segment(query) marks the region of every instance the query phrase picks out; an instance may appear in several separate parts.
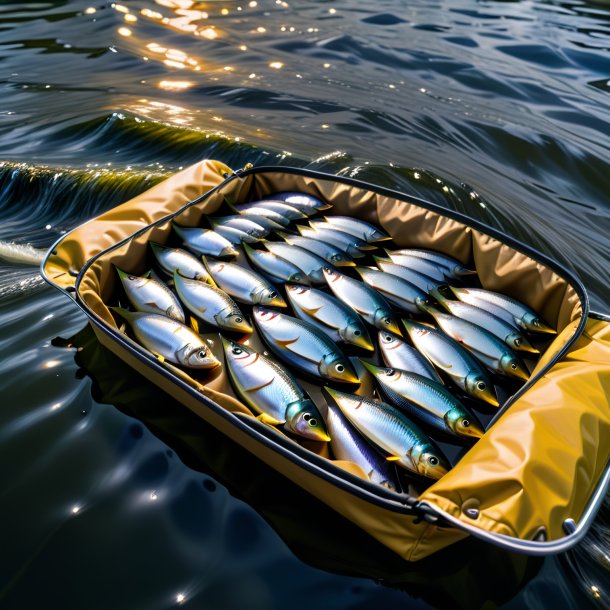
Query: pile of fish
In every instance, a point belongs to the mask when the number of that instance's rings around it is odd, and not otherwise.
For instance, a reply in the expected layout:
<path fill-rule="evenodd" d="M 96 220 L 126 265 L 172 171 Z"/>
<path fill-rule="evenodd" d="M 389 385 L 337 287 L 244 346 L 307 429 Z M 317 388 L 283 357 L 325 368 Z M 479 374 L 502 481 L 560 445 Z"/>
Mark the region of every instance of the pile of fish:
<path fill-rule="evenodd" d="M 235 206 L 228 204 L 230 215 L 209 218 L 210 228 L 187 228 L 172 222 L 174 247 L 150 242 L 150 251 L 156 270 L 140 277 L 116 268 L 131 310 L 115 307 L 110 308 L 127 322 L 135 339 L 158 358 L 189 369 L 212 369 L 223 365 L 237 396 L 266 424 L 283 427 L 284 432 L 319 442 L 329 442 L 334 458 L 356 462 L 373 481 L 395 490 L 400 487 L 394 463 L 409 473 L 437 480 L 452 467 L 438 445 L 443 439 L 467 444 L 485 434 L 476 412 L 500 406 L 496 387 L 507 383 L 511 393 L 530 376 L 524 357 L 535 358 L 541 335 L 556 333 L 531 309 L 510 297 L 477 287 L 476 271 L 445 254 L 421 249 L 387 249 L 381 254 L 378 244 L 391 239 L 383 231 L 362 219 L 319 214 L 332 206 L 306 193 L 278 193 L 268 198 Z M 321 411 L 294 375 L 324 387 L 327 403 Z M 201 334 L 220 331 L 225 364 L 216 358 Z M 252 349 L 249 338 L 256 332 L 270 352 Z"/>

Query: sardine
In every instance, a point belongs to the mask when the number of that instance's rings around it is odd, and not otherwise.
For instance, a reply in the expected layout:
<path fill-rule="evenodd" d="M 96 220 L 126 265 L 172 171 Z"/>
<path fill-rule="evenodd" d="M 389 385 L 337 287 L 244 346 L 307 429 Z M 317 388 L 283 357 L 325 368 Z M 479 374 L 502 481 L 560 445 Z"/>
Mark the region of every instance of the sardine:
<path fill-rule="evenodd" d="M 284 258 L 278 256 L 272 252 L 257 250 L 244 243 L 243 248 L 248 259 L 253 266 L 260 271 L 268 275 L 273 280 L 284 282 L 289 282 L 309 284 L 308 276 L 298 267 Z"/>
<path fill-rule="evenodd" d="M 185 278 L 176 271 L 174 275 L 174 284 L 179 297 L 186 307 L 196 318 L 221 329 L 237 332 L 252 333 L 253 329 L 248 323 L 236 304 L 227 293 L 214 286 L 195 280 Z"/>
<path fill-rule="evenodd" d="M 349 217 L 341 216 L 324 216 L 326 222 L 339 230 L 350 234 L 369 243 L 383 241 L 391 239 L 388 235 L 370 223 L 365 221 Z"/>
<path fill-rule="evenodd" d="M 481 438 L 484 433 L 484 429 L 474 414 L 452 395 L 443 385 L 416 373 L 410 373 L 399 369 L 379 367 L 361 360 L 362 364 L 374 375 L 381 388 L 382 393 L 389 402 L 400 408 L 410 416 L 414 417 L 440 430 L 463 437 Z"/>
<path fill-rule="evenodd" d="M 110 309 L 125 319 L 130 326 L 138 342 L 155 355 L 175 364 L 179 364 L 188 368 L 207 369 L 218 367 L 220 363 L 212 353 L 202 338 L 187 326 L 177 321 L 162 315 L 128 311 L 119 307 L 111 307 Z"/>
<path fill-rule="evenodd" d="M 413 256 L 402 254 L 389 250 L 384 250 L 392 262 L 427 276 L 438 282 L 446 282 L 446 273 L 448 273 L 448 269 L 429 260 Z"/>
<path fill-rule="evenodd" d="M 383 297 L 372 288 L 362 282 L 358 281 L 331 269 L 325 267 L 324 272 L 325 278 L 333 294 L 371 324 L 378 328 L 391 331 L 398 335 L 402 334 L 392 314 L 391 307 Z"/>
<path fill-rule="evenodd" d="M 239 206 L 236 208 L 240 215 L 247 216 L 266 217 L 279 224 L 284 227 L 288 227 L 292 221 L 281 214 L 273 210 L 249 204 L 244 204 L 249 207 Z"/>
<path fill-rule="evenodd" d="M 241 400 L 259 415 L 259 420 L 272 425 L 284 425 L 286 429 L 298 435 L 309 439 L 327 442 L 331 440 L 322 417 L 314 403 L 305 393 L 294 378 L 283 368 L 248 346 L 233 342 L 221 337 L 229 375 L 235 391 Z"/>
<path fill-rule="evenodd" d="M 272 284 L 255 272 L 233 263 L 208 260 L 202 257 L 206 267 L 210 275 L 219 288 L 240 302 L 250 304 L 259 304 L 286 308 L 287 304 Z"/>
<path fill-rule="evenodd" d="M 445 276 L 452 278 L 458 278 L 469 275 L 475 275 L 476 271 L 468 269 L 453 257 L 429 250 L 411 248 L 394 250 L 394 254 L 410 256 L 425 259 L 439 266 L 446 268 Z"/>
<path fill-rule="evenodd" d="M 390 260 L 375 256 L 372 256 L 380 270 L 398 276 L 414 285 L 424 292 L 428 292 L 432 289 L 444 285 L 445 281 L 440 281 L 408 268 L 394 263 Z"/>
<path fill-rule="evenodd" d="M 192 254 L 184 250 L 176 248 L 168 248 L 151 241 L 149 243 L 156 260 L 163 271 L 168 275 L 172 277 L 176 269 L 184 276 L 193 279 L 197 279 L 209 283 L 214 283 L 202 262 Z"/>
<path fill-rule="evenodd" d="M 534 310 L 514 299 L 505 295 L 483 289 L 463 288 L 450 287 L 454 294 L 462 301 L 480 307 L 498 315 L 497 308 L 501 309 L 508 313 L 513 322 L 521 328 L 532 332 L 552 334 L 556 334 L 556 331 L 549 326 Z"/>
<path fill-rule="evenodd" d="M 269 196 L 268 199 L 280 201 L 283 201 L 309 215 L 316 213 L 316 212 L 332 208 L 332 205 L 324 202 L 318 198 L 306 193 L 296 192 L 280 192 Z"/>
<path fill-rule="evenodd" d="M 358 383 L 359 380 L 350 361 L 341 351 L 333 341 L 312 324 L 262 307 L 253 307 L 253 316 L 258 330 L 273 353 L 285 362 L 306 373 L 329 380 L 348 383 Z"/>
<path fill-rule="evenodd" d="M 260 208 L 269 210 L 274 212 L 291 221 L 307 219 L 307 215 L 298 209 L 282 201 L 268 200 L 260 200 L 258 201 L 252 202 L 235 206 L 237 210 L 241 212 L 250 208 Z M 272 219 L 276 219 L 272 215 Z"/>
<path fill-rule="evenodd" d="M 322 240 L 309 238 L 298 235 L 294 235 L 282 232 L 276 233 L 289 244 L 309 251 L 324 259 L 328 263 L 335 266 L 355 266 L 354 262 L 344 251 L 329 243 Z"/>
<path fill-rule="evenodd" d="M 352 462 L 361 467 L 370 480 L 394 491 L 398 489 L 395 472 L 390 464 L 349 422 L 338 407 L 328 402 L 327 426 L 331 439 L 330 443 L 333 454 L 338 459 Z"/>
<path fill-rule="evenodd" d="M 359 316 L 349 307 L 334 297 L 320 290 L 296 285 L 285 285 L 286 293 L 289 301 L 298 317 L 313 324 L 326 334 L 334 341 L 342 341 L 374 352 L 374 346 L 365 325 Z"/>
<path fill-rule="evenodd" d="M 364 282 L 382 294 L 388 301 L 399 309 L 403 311 L 415 314 L 420 312 L 418 303 L 423 303 L 427 300 L 427 295 L 414 285 L 400 277 L 375 269 L 360 267 L 356 267 L 356 270 L 362 278 Z"/>
<path fill-rule="evenodd" d="M 259 224 L 252 218 L 246 218 L 239 215 L 234 216 L 218 217 L 208 217 L 208 220 L 213 228 L 216 230 L 219 226 L 232 228 L 241 231 L 254 238 L 258 239 L 266 237 L 269 232 L 266 228 Z"/>
<path fill-rule="evenodd" d="M 277 242 L 265 241 L 264 244 L 267 249 L 274 254 L 290 261 L 305 273 L 308 279 L 311 284 L 325 284 L 323 272 L 324 267 L 329 266 L 325 260 L 313 253 L 300 247 L 281 242 Z"/>
<path fill-rule="evenodd" d="M 503 341 L 509 346 L 516 350 L 531 353 L 538 354 L 539 350 L 532 346 L 525 335 L 517 327 L 515 323 L 509 323 L 486 310 L 459 300 L 451 300 L 447 298 L 437 289 L 430 290 L 430 293 L 448 312 L 457 317 L 473 323 L 480 327 L 484 328 Z"/>
<path fill-rule="evenodd" d="M 337 247 L 345 252 L 353 258 L 361 258 L 365 255 L 364 251 L 376 249 L 376 246 L 369 244 L 365 241 L 355 236 L 345 232 L 334 226 L 323 221 L 309 221 L 309 228 L 297 224 L 297 228 L 302 236 L 326 241 Z"/>
<path fill-rule="evenodd" d="M 418 374 L 428 378 L 438 383 L 443 383 L 440 377 L 434 368 L 426 358 L 418 351 L 409 345 L 400 337 L 388 331 L 380 330 L 378 334 L 378 340 L 383 361 L 388 367 Z"/>
<path fill-rule="evenodd" d="M 504 342 L 488 331 L 470 322 L 443 312 L 429 305 L 421 305 L 421 309 L 433 316 L 439 326 L 446 334 L 469 350 L 473 355 L 491 369 L 511 377 L 525 381 L 529 380 L 529 373 L 523 362 Z"/>
<path fill-rule="evenodd" d="M 183 227 L 172 222 L 172 227 L 177 234 L 183 241 L 183 245 L 197 254 L 209 255 L 217 257 L 232 257 L 237 256 L 238 252 L 233 246 L 231 242 L 214 231 L 207 229 Z"/>
<path fill-rule="evenodd" d="M 141 277 L 129 274 L 115 266 L 120 279 L 128 299 L 134 309 L 141 312 L 161 314 L 178 321 L 184 323 L 185 319 L 183 310 L 176 296 L 162 283 L 145 276 Z"/>
<path fill-rule="evenodd" d="M 231 226 L 227 226 L 218 224 L 214 228 L 215 231 L 234 245 L 239 245 L 243 242 L 250 243 L 256 243 L 261 239 L 246 232 Z"/>
<path fill-rule="evenodd" d="M 445 372 L 457 386 L 473 397 L 484 401 L 494 406 L 499 406 L 494 388 L 489 377 L 482 367 L 466 349 L 437 329 L 409 320 L 403 319 L 402 322 L 406 329 L 413 344 L 435 367 Z"/>
<path fill-rule="evenodd" d="M 365 397 L 347 394 L 325 386 L 326 392 L 330 395 L 347 419 L 369 440 L 389 454 L 386 460 L 394 462 L 412 472 L 434 479 L 439 479 L 450 470 L 450 464 L 436 444 L 414 423 L 405 415 L 387 403 L 377 403 Z"/>

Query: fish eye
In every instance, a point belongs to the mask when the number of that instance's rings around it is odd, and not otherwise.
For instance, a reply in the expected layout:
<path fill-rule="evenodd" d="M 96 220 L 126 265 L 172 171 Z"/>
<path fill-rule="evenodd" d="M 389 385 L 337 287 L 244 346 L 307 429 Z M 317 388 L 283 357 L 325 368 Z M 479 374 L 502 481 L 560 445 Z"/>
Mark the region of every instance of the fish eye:
<path fill-rule="evenodd" d="M 317 424 L 317 420 L 314 418 L 310 418 L 309 422 L 308 422 L 310 427 L 315 427 Z"/>
<path fill-rule="evenodd" d="M 384 341 L 389 342 L 393 341 L 392 340 L 392 339 L 391 335 L 386 335 L 383 337 Z"/>
<path fill-rule="evenodd" d="M 303 419 L 307 422 L 312 418 L 311 414 L 307 413 L 306 412 L 303 416 Z"/>
<path fill-rule="evenodd" d="M 478 382 L 477 385 L 477 389 L 480 391 L 484 391 L 486 388 L 486 384 L 483 382 Z"/>
<path fill-rule="evenodd" d="M 429 464 L 433 466 L 438 465 L 439 461 L 435 456 L 430 456 L 428 459 Z"/>
<path fill-rule="evenodd" d="M 515 347 L 516 346 L 520 346 L 521 344 L 521 339 L 518 338 L 514 340 Z"/>
<path fill-rule="evenodd" d="M 533 325 L 538 327 L 539 325 L 540 327 L 540 321 L 537 319 L 536 318 L 533 322 Z"/>
<path fill-rule="evenodd" d="M 206 351 L 204 350 L 200 350 L 197 354 L 198 358 L 202 359 L 205 358 L 206 354 Z"/>
<path fill-rule="evenodd" d="M 269 297 L 274 298 L 278 296 L 276 291 L 270 291 L 269 293 Z"/>
<path fill-rule="evenodd" d="M 463 420 L 462 421 L 462 425 L 465 427 L 469 427 L 470 425 L 470 424 L 469 420 L 465 419 Z"/>
<path fill-rule="evenodd" d="M 391 321 L 389 318 L 386 318 L 383 320 L 384 324 L 389 325 L 390 325 Z"/>
<path fill-rule="evenodd" d="M 386 370 L 386 375 L 390 376 L 394 374 L 395 372 L 395 370 L 390 368 Z"/>
<path fill-rule="evenodd" d="M 243 321 L 241 317 L 239 316 L 238 315 L 235 319 L 236 324 L 237 323 L 241 323 Z"/>
<path fill-rule="evenodd" d="M 238 355 L 242 353 L 243 351 L 242 349 L 236 346 L 232 348 L 232 353 L 236 355 Z"/>
<path fill-rule="evenodd" d="M 355 335 L 353 336 L 361 336 L 361 334 L 362 334 L 360 330 L 355 330 L 353 334 Z"/>
<path fill-rule="evenodd" d="M 331 256 L 331 260 L 334 262 L 341 260 L 341 256 L 336 254 Z"/>
<path fill-rule="evenodd" d="M 293 276 L 293 280 L 296 281 L 300 281 L 302 278 L 303 277 L 299 274 L 297 274 Z"/>
<path fill-rule="evenodd" d="M 511 363 L 511 368 L 512 370 L 516 370 L 517 369 L 517 365 L 515 363 Z"/>
<path fill-rule="evenodd" d="M 344 365 L 340 364 L 337 364 L 335 367 L 336 371 L 340 373 L 344 372 L 345 368 Z"/>
<path fill-rule="evenodd" d="M 136 276 L 130 275 L 129 274 L 128 279 L 133 281 L 134 280 L 136 279 Z"/>

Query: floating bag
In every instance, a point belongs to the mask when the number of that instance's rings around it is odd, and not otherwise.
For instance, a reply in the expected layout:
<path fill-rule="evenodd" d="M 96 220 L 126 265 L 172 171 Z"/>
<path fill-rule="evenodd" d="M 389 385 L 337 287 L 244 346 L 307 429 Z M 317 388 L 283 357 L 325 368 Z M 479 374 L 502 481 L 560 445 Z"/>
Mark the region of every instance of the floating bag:
<path fill-rule="evenodd" d="M 366 183 L 300 169 L 264 167 L 233 171 L 218 161 L 203 161 L 173 176 L 144 193 L 66 234 L 51 248 L 41 267 L 44 278 L 72 298 L 88 317 L 99 341 L 116 355 L 226 435 L 407 560 L 416 561 L 471 534 L 505 548 L 539 555 L 564 551 L 583 537 L 605 495 L 610 477 L 610 319 L 589 313 L 587 295 L 580 281 L 555 262 L 491 228 L 440 206 Z M 224 366 L 207 376 L 182 370 L 156 357 L 120 331 L 108 307 L 120 287 L 114 265 L 138 275 L 147 271 L 148 241 L 166 243 L 171 235 L 170 219 L 183 226 L 206 226 L 204 216 L 214 215 L 227 199 L 241 204 L 281 191 L 304 191 L 334 205 L 330 213 L 371 221 L 386 231 L 398 247 L 427 248 L 448 254 L 465 263 L 474 261 L 482 287 L 516 298 L 541 314 L 558 332 L 538 361 L 527 384 L 506 399 L 484 434 L 447 474 L 427 487 L 414 485 L 398 493 L 371 482 L 356 464 L 331 459 L 325 444 L 293 439 L 260 421 L 233 393 Z M 222 360 L 217 334 L 209 334 L 218 357 Z M 313 398 L 320 388 L 304 383 Z"/>

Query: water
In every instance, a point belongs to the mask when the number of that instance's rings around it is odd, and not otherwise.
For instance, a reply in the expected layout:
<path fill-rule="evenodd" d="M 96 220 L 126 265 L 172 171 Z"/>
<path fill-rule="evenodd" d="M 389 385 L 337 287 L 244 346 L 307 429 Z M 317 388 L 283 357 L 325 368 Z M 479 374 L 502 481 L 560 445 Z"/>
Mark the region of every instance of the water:
<path fill-rule="evenodd" d="M 394 0 L 371 2 L 196 2 L 181 0 L 111 3 L 59 0 L 51 2 L 0 4 L 0 388 L 0 509 L 2 514 L 0 604 L 4 608 L 357 608 L 592 607 L 609 607 L 610 506 L 606 503 L 585 542 L 568 554 L 541 560 L 512 555 L 471 540 L 416 565 L 405 564 L 286 480 L 272 472 L 127 369 L 96 343 L 77 308 L 41 282 L 32 263 L 63 232 L 146 189 L 173 171 L 209 156 L 236 168 L 248 163 L 298 165 L 363 179 L 431 199 L 502 229 L 572 267 L 587 286 L 594 310 L 609 312 L 606 262 L 610 253 L 609 159 L 610 13 L 606 5 L 580 2 L 431 0 L 408 4 Z"/>

